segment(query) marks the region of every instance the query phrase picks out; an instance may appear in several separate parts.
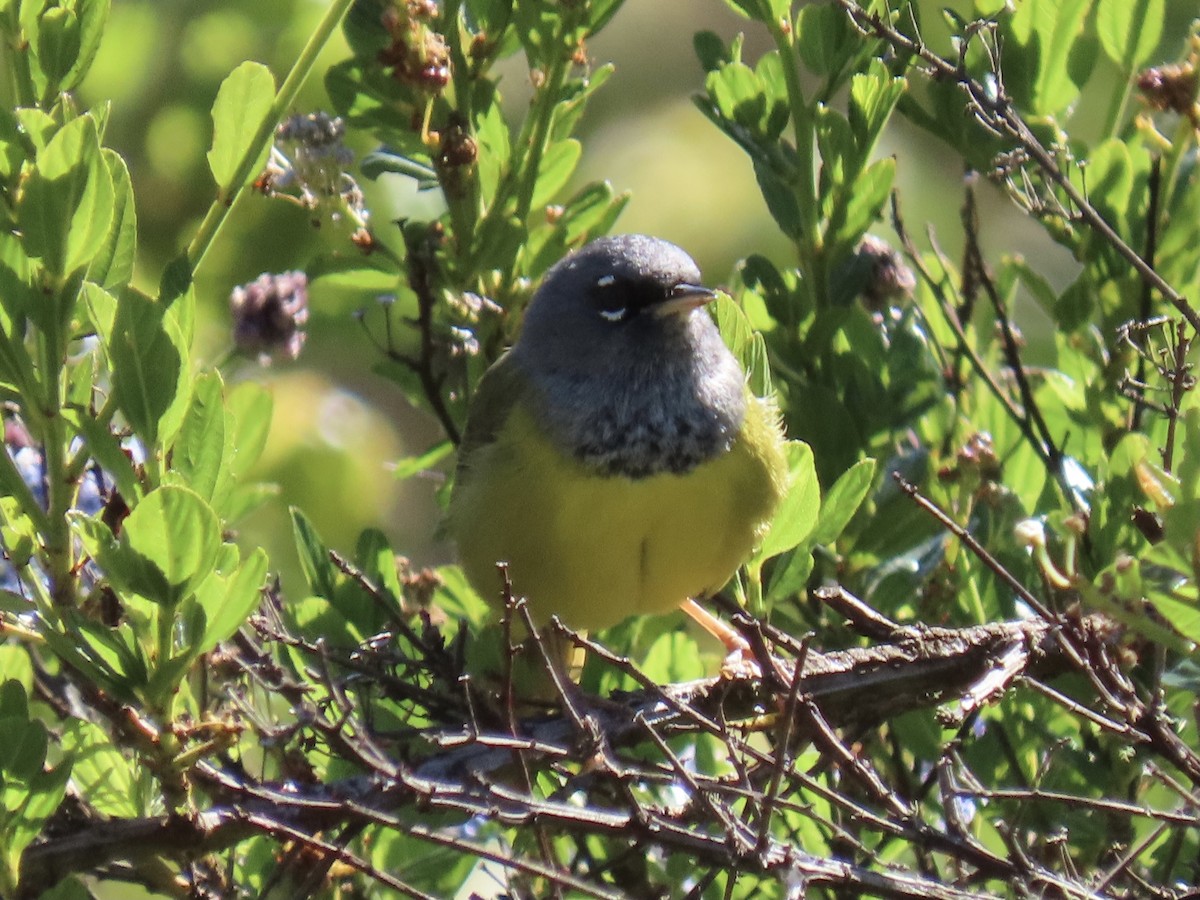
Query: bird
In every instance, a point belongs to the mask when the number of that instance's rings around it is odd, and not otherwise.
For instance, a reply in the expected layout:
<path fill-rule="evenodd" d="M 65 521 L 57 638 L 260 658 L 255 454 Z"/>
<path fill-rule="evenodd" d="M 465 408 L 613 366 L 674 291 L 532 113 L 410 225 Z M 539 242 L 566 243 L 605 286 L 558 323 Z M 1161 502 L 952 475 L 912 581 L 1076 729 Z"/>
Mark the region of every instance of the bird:
<path fill-rule="evenodd" d="M 504 562 L 513 595 L 523 597 L 539 629 L 554 616 L 574 630 L 610 628 L 632 615 L 660 614 L 681 608 L 724 641 L 730 652 L 748 649 L 739 635 L 696 602 L 722 589 L 764 534 L 787 487 L 788 473 L 781 419 L 772 401 L 752 395 L 745 372 L 724 343 L 707 306 L 719 293 L 703 286 L 698 266 L 683 249 L 661 238 L 627 233 L 593 240 L 551 266 L 527 307 L 514 345 L 486 370 L 469 404 L 446 521 L 467 579 L 480 595 L 497 603 L 505 591 L 498 565 Z"/>

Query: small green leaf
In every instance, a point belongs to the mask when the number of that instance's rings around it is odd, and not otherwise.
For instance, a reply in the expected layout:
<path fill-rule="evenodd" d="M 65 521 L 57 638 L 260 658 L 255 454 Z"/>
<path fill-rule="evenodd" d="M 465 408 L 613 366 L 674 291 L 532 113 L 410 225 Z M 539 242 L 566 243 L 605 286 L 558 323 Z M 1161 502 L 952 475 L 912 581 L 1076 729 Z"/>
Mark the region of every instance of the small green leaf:
<path fill-rule="evenodd" d="M 261 590 L 266 578 L 268 559 L 266 552 L 261 547 L 255 548 L 230 579 L 214 579 L 225 588 L 212 602 L 201 595 L 206 615 L 206 624 L 203 639 L 192 648 L 193 655 L 203 654 L 230 638 L 246 621 L 261 601 Z"/>
<path fill-rule="evenodd" d="M 28 720 L 28 698 L 24 687 L 18 680 L 9 679 L 0 684 L 0 718 L 10 718 L 24 720 Z"/>
<path fill-rule="evenodd" d="M 75 89 L 83 80 L 90 68 L 101 43 L 109 13 L 111 0 L 76 0 L 75 11 L 78 17 L 80 45 L 74 63 L 71 68 L 61 80 L 60 89 L 65 92 Z"/>
<path fill-rule="evenodd" d="M 258 460 L 266 444 L 270 429 L 273 409 L 273 400 L 269 392 L 261 385 L 247 380 L 235 386 L 230 393 L 225 405 L 233 418 L 232 444 L 234 452 L 230 468 L 234 479 L 241 479 Z"/>
<path fill-rule="evenodd" d="M 399 461 L 395 465 L 393 473 L 396 480 L 404 480 L 418 474 L 429 470 L 454 452 L 454 446 L 450 441 L 446 440 L 435 445 L 423 453 L 413 457 L 408 457 Z"/>
<path fill-rule="evenodd" d="M 579 141 L 572 139 L 556 142 L 547 148 L 541 162 L 531 203 L 532 210 L 539 210 L 553 201 L 569 180 L 577 165 L 582 153 L 582 146 Z"/>
<path fill-rule="evenodd" d="M 1103 51 L 1128 76 L 1154 52 L 1162 35 L 1165 1 L 1161 0 L 1099 0 L 1096 15 L 1096 28 Z"/>
<path fill-rule="evenodd" d="M 862 503 L 871 487 L 876 463 L 873 459 L 863 459 L 842 474 L 822 499 L 818 521 L 811 537 L 812 544 L 829 544 L 838 538 Z"/>
<path fill-rule="evenodd" d="M 814 74 L 822 76 L 834 75 L 846 62 L 857 37 L 851 26 L 848 15 L 835 4 L 807 3 L 802 5 L 796 19 L 796 30 L 797 48 L 804 63 Z"/>
<path fill-rule="evenodd" d="M 123 524 L 118 554 L 125 558 L 125 571 L 134 575 L 130 587 L 149 599 L 168 604 L 175 604 L 212 572 L 221 544 L 221 532 L 219 519 L 208 504 L 195 492 L 181 486 L 167 485 L 149 492 L 134 508 Z"/>
<path fill-rule="evenodd" d="M 658 684 L 667 684 L 678 683 L 700 678 L 706 674 L 704 665 L 695 638 L 683 630 L 671 630 L 658 636 L 651 645 L 639 667 L 650 680 Z"/>
<path fill-rule="evenodd" d="M 40 20 L 37 38 L 37 61 L 54 94 L 67 89 L 61 82 L 75 64 L 78 58 L 81 44 L 80 25 L 74 10 L 66 7 L 51 7 L 45 11 Z"/>
<path fill-rule="evenodd" d="M 40 258 L 50 272 L 63 276 L 90 262 L 104 244 L 113 216 L 114 190 L 112 177 L 101 153 L 95 122 L 91 116 L 85 114 L 64 125 L 38 155 L 34 169 L 27 180 L 17 208 L 17 216 L 28 256 Z"/>
<path fill-rule="evenodd" d="M 313 593 L 327 599 L 332 599 L 335 595 L 338 573 L 329 558 L 328 550 L 321 540 L 310 520 L 297 508 L 291 507 L 291 514 L 295 539 L 302 570 Z"/>
<path fill-rule="evenodd" d="M 819 483 L 816 474 L 812 449 L 805 443 L 800 441 L 788 441 L 787 448 L 789 467 L 789 490 L 776 513 L 773 523 L 756 556 L 764 561 L 798 546 L 809 537 L 817 521 L 821 503 Z"/>
<path fill-rule="evenodd" d="M 844 218 L 836 224 L 837 241 L 846 247 L 853 247 L 879 217 L 890 195 L 896 172 L 896 160 L 889 157 L 877 160 L 857 176 L 844 208 Z"/>
<path fill-rule="evenodd" d="M 167 442 L 180 423 L 188 397 L 187 343 L 170 308 L 132 289 L 126 289 L 122 294 L 118 306 L 110 352 L 112 358 L 114 390 L 118 404 L 130 423 L 148 447 L 156 447 L 160 440 Z"/>
<path fill-rule="evenodd" d="M 4 782 L 20 781 L 27 784 L 41 772 L 46 759 L 48 744 L 48 737 L 45 728 L 40 722 L 11 718 L 2 720 L 8 725 L 5 731 L 7 740 L 4 747 L 0 751 L 0 772 L 3 776 Z"/>
<path fill-rule="evenodd" d="M 852 79 L 849 113 L 849 121 L 857 142 L 858 152 L 863 160 L 869 157 L 893 110 L 907 86 L 904 77 L 892 77 L 881 60 L 872 60 L 868 72 L 854 75 Z"/>
<path fill-rule="evenodd" d="M 71 758 L 66 758 L 50 771 L 39 771 L 29 784 L 27 796 L 15 815 L 6 824 L 7 840 L 0 843 L 6 843 L 5 852 L 8 863 L 14 871 L 19 870 L 19 861 L 24 850 L 41 832 L 44 824 L 59 806 L 65 794 L 71 770 Z"/>
<path fill-rule="evenodd" d="M 480 194 L 486 206 L 490 206 L 496 197 L 499 185 L 510 166 L 512 151 L 509 125 L 498 97 L 492 91 L 475 113 L 473 125 L 478 146 L 477 174 Z"/>
<path fill-rule="evenodd" d="M 192 397 L 172 451 L 173 468 L 186 479 L 188 486 L 219 509 L 221 496 L 225 493 L 229 478 L 228 462 L 234 451 L 226 426 L 223 382 L 217 372 L 206 372 L 193 381 Z"/>
<path fill-rule="evenodd" d="M 748 318 L 735 301 L 726 294 L 721 293 L 711 306 L 718 329 L 726 346 L 744 368 L 747 364 L 750 346 L 754 333 Z"/>
<path fill-rule="evenodd" d="M 64 418 L 84 438 L 90 454 L 100 465 L 106 474 L 112 477 L 119 493 L 133 503 L 142 493 L 133 464 L 122 447 L 119 439 L 109 428 L 97 421 L 92 411 L 82 407 L 73 407 L 64 411 Z"/>
<path fill-rule="evenodd" d="M 393 613 L 400 614 L 399 606 L 404 595 L 401 581 L 397 554 L 382 531 L 372 528 L 367 528 L 360 535 L 355 548 L 355 561 L 366 577 L 379 589 L 390 596 L 395 605 Z"/>
<path fill-rule="evenodd" d="M 119 818 L 133 818 L 143 813 L 134 801 L 136 781 L 131 764 L 122 754 L 107 733 L 93 723 L 77 719 L 70 719 L 64 728 L 63 745 L 75 760 L 70 777 L 82 796 L 86 796 L 90 805 L 103 815 Z"/>
<path fill-rule="evenodd" d="M 1020 101 L 1027 104 L 1035 114 L 1051 115 L 1064 109 L 1078 96 L 1080 87 L 1090 73 L 1096 49 L 1096 40 L 1081 36 L 1092 0 L 1025 0 L 1007 22 L 1019 54 L 1005 67 L 1006 83 Z"/>
<path fill-rule="evenodd" d="M 740 62 L 731 62 L 708 74 L 705 80 L 705 88 L 723 118 L 754 134 L 762 133 L 767 110 L 767 102 L 758 75 L 748 66 Z"/>
<path fill-rule="evenodd" d="M 428 158 L 416 159 L 382 147 L 366 155 L 361 159 L 360 168 L 366 178 L 373 180 L 384 174 L 396 174 L 415 179 L 418 189 L 425 190 L 436 187 L 439 183 L 436 169 L 429 163 Z"/>
<path fill-rule="evenodd" d="M 114 151 L 104 147 L 102 154 L 112 180 L 114 192 L 112 224 L 103 242 L 94 255 L 88 270 L 88 279 L 110 290 L 125 286 L 132 279 L 136 246 L 137 228 L 136 210 L 131 179 L 124 160 Z"/>
<path fill-rule="evenodd" d="M 266 67 L 258 63 L 249 61 L 243 63 L 222 82 L 212 109 L 214 132 L 212 148 L 207 155 L 210 167 L 221 193 L 227 196 L 242 186 L 233 184 L 244 156 L 250 151 L 253 140 L 268 115 L 275 97 L 274 79 Z M 270 149 L 270 142 L 266 142 L 259 150 L 257 162 L 246 170 L 247 176 L 262 169 Z"/>
<path fill-rule="evenodd" d="M 10 110 L 0 108 L 0 180 L 6 182 L 19 172 L 28 152 L 32 152 L 31 148 L 26 146 L 27 140 L 18 125 L 16 117 Z"/>
<path fill-rule="evenodd" d="M 1200 606 L 1194 603 L 1186 602 L 1161 594 L 1155 594 L 1152 599 L 1154 605 L 1169 624 L 1182 635 L 1200 646 Z"/>
<path fill-rule="evenodd" d="M 778 173 L 764 163 L 754 159 L 754 171 L 759 188 L 771 215 L 782 232 L 791 239 L 797 240 L 801 237 L 803 220 L 793 187 L 782 179 Z"/>
<path fill-rule="evenodd" d="M 693 47 L 704 71 L 709 72 L 715 71 L 732 60 L 723 39 L 713 31 L 703 30 L 693 34 Z"/>

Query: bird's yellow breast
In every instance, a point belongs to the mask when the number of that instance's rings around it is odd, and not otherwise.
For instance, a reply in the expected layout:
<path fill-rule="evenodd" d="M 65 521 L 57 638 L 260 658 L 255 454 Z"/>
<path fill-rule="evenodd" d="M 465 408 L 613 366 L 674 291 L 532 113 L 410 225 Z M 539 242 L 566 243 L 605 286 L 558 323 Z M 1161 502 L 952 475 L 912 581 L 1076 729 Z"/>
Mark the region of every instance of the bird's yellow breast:
<path fill-rule="evenodd" d="M 522 403 L 515 407 L 493 442 L 474 451 L 455 495 L 450 522 L 467 576 L 480 593 L 492 601 L 502 592 L 496 562 L 507 562 L 515 595 L 527 597 L 535 620 L 542 624 L 554 613 L 574 628 L 606 628 L 631 615 L 667 612 L 688 598 L 719 591 L 761 537 L 785 488 L 787 468 L 775 413 L 763 402 L 751 397 L 742 429 L 729 450 L 682 475 L 664 473 L 636 479 L 597 475 L 561 452 L 543 435 Z"/>

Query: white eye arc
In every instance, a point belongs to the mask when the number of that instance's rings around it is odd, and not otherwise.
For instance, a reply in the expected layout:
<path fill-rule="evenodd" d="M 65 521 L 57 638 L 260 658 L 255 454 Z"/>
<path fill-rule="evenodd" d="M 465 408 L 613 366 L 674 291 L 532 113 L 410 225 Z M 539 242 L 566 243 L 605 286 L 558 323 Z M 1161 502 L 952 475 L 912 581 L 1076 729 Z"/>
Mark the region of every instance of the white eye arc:
<path fill-rule="evenodd" d="M 609 287 L 615 283 L 616 279 L 614 275 L 609 274 L 601 277 L 596 281 L 596 286 L 603 288 Z"/>
<path fill-rule="evenodd" d="M 616 323 L 623 320 L 627 312 L 625 308 L 621 308 L 613 310 L 599 310 L 599 315 L 607 321 Z"/>

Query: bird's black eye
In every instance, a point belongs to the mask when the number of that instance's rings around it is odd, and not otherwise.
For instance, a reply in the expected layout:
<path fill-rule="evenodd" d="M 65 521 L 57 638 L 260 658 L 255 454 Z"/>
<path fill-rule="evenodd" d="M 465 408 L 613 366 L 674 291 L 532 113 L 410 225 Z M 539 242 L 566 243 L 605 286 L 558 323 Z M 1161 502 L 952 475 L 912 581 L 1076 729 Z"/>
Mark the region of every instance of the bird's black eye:
<path fill-rule="evenodd" d="M 593 295 L 597 313 L 603 319 L 611 323 L 623 322 L 631 313 L 626 293 L 616 277 L 610 274 L 599 277 L 595 283 Z"/>
<path fill-rule="evenodd" d="M 669 290 L 654 281 L 644 279 L 632 280 L 609 274 L 598 278 L 594 284 L 592 294 L 594 307 L 601 318 L 611 323 L 619 323 L 633 318 L 645 309 L 663 301 L 669 297 Z"/>

